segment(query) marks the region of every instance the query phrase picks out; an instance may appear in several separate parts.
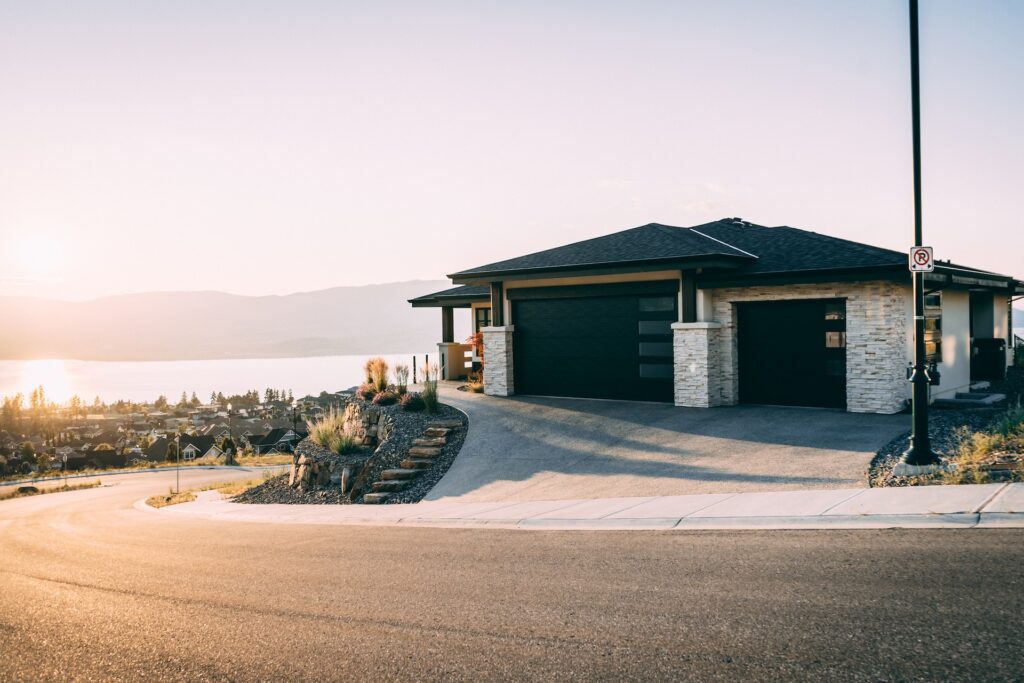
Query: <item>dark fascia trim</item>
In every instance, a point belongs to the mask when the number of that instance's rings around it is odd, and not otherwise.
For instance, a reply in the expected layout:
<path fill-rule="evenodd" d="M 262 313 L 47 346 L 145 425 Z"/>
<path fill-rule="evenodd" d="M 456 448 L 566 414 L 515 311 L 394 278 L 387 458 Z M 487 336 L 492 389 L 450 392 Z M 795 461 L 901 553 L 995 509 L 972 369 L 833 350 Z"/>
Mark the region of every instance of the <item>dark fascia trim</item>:
<path fill-rule="evenodd" d="M 417 308 L 437 308 L 441 307 L 462 308 L 470 308 L 472 303 L 489 300 L 489 296 L 482 296 L 480 297 L 462 297 L 449 299 L 444 297 L 425 300 L 408 300 L 412 307 Z"/>
<path fill-rule="evenodd" d="M 698 276 L 698 288 L 713 288 L 769 285 L 809 284 L 833 282 L 851 282 L 877 280 L 887 280 L 907 284 L 912 282 L 910 271 L 905 265 L 894 266 L 805 271 L 793 271 L 753 274 L 746 276 L 740 274 L 723 276 L 711 275 Z M 924 277 L 926 285 L 938 285 L 937 289 L 948 288 L 960 288 L 984 286 L 997 291 L 1009 288 L 1013 278 L 957 268 L 949 268 L 939 265 Z"/>
<path fill-rule="evenodd" d="M 686 270 L 719 268 L 726 269 L 734 269 L 751 260 L 747 257 L 723 255 L 714 257 L 704 257 L 692 259 L 669 258 L 617 263 L 604 265 L 592 264 L 577 266 L 525 269 L 504 272 L 458 273 L 447 276 L 456 284 L 470 284 L 481 285 L 496 281 L 512 281 L 566 277 L 576 277 L 600 275 L 617 275 L 670 270 Z"/>
<path fill-rule="evenodd" d="M 798 284 L 809 284 L 835 282 L 851 282 L 877 280 L 891 280 L 910 283 L 909 272 L 906 267 L 892 266 L 893 267 L 804 271 L 791 271 L 776 273 L 753 274 L 745 276 L 738 274 L 734 277 L 698 276 L 697 281 L 698 288 L 705 289 L 764 285 L 768 286 Z"/>
<path fill-rule="evenodd" d="M 665 294 L 675 295 L 679 292 L 680 280 L 657 280 L 620 283 L 513 288 L 506 290 L 508 300 L 527 300 L 565 298 L 577 298 L 611 296 L 639 296 Z"/>

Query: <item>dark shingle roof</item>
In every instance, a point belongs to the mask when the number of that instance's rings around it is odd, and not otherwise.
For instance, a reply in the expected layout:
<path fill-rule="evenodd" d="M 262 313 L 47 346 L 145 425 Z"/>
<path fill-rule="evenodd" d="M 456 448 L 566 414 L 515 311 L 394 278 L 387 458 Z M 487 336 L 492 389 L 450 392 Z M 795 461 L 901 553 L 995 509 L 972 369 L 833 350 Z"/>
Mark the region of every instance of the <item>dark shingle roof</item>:
<path fill-rule="evenodd" d="M 452 278 L 492 275 L 529 270 L 538 271 L 591 266 L 605 266 L 614 264 L 643 261 L 666 261 L 687 259 L 724 257 L 729 259 L 752 260 L 754 256 L 688 229 L 652 223 L 646 225 L 478 267 L 452 274 Z"/>
<path fill-rule="evenodd" d="M 757 261 L 745 264 L 742 268 L 743 274 L 753 274 L 900 266 L 906 266 L 907 254 L 787 226 L 767 227 L 737 220 L 725 219 L 691 228 L 758 255 Z"/>
<path fill-rule="evenodd" d="M 446 300 L 487 299 L 490 295 L 490 290 L 488 286 L 463 285 L 451 288 L 434 293 L 410 299 L 409 303 L 419 303 L 423 304 L 440 303 Z"/>
<path fill-rule="evenodd" d="M 906 273 L 907 257 L 905 253 L 786 226 L 766 227 L 736 218 L 727 218 L 690 228 L 651 224 L 455 273 L 449 277 L 464 281 L 507 274 L 566 270 L 588 266 L 609 266 L 664 262 L 674 264 L 689 260 L 712 259 L 720 275 L 728 273 L 736 276 L 900 268 Z M 938 262 L 940 268 L 955 268 L 982 273 L 987 272 L 946 262 Z"/>

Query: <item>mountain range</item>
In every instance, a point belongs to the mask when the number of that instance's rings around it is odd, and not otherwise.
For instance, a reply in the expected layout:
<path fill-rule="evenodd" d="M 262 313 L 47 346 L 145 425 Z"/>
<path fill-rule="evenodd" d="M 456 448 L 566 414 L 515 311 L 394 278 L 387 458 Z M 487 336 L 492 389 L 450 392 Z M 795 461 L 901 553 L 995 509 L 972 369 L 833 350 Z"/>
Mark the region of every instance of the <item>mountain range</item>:
<path fill-rule="evenodd" d="M 0 297 L 0 359 L 58 358 L 88 360 L 187 360 L 233 358 L 261 358 L 407 352 L 431 349 L 440 340 L 441 316 L 437 309 L 412 309 L 406 300 L 452 286 L 448 281 L 411 281 L 354 287 L 340 287 L 281 296 L 243 296 L 211 291 L 193 292 L 156 292 L 111 296 L 85 301 L 66 301 L 26 297 Z"/>

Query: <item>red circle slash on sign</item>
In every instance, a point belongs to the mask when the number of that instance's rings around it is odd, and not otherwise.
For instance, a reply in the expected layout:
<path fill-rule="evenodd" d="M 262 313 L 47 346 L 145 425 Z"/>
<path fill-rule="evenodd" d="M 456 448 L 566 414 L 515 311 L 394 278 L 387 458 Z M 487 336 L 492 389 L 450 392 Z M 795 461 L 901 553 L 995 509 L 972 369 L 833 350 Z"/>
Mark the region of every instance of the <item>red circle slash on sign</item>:
<path fill-rule="evenodd" d="M 929 253 L 923 249 L 915 250 L 913 257 L 916 263 L 920 265 L 925 265 L 929 260 Z"/>

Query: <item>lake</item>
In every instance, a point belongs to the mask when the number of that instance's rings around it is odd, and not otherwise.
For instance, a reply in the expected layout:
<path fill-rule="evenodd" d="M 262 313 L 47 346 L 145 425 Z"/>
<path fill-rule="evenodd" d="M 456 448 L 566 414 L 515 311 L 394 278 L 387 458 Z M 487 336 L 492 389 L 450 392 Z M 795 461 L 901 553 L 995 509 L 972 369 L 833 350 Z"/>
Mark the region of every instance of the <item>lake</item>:
<path fill-rule="evenodd" d="M 61 360 L 0 361 L 0 395 L 12 395 L 21 391 L 26 397 L 36 386 L 43 385 L 48 399 L 62 403 L 76 393 L 88 406 L 98 395 L 105 403 L 122 399 L 136 401 L 152 401 L 162 394 L 175 403 L 184 390 L 190 395 L 194 391 L 204 403 L 215 390 L 231 396 L 256 388 L 261 395 L 267 386 L 280 390 L 291 389 L 296 397 L 327 391 L 333 392 L 362 383 L 364 376 L 362 367 L 369 355 L 292 358 L 210 360 L 198 361 L 113 362 Z M 398 363 L 412 364 L 413 353 L 383 355 L 391 367 Z M 417 366 L 422 367 L 425 353 L 417 353 Z M 430 357 L 433 362 L 437 361 L 436 348 Z"/>

